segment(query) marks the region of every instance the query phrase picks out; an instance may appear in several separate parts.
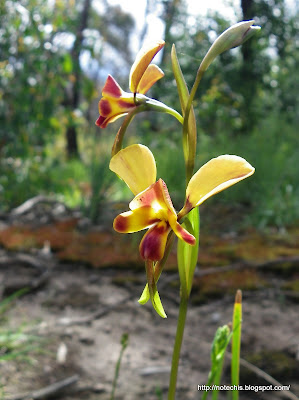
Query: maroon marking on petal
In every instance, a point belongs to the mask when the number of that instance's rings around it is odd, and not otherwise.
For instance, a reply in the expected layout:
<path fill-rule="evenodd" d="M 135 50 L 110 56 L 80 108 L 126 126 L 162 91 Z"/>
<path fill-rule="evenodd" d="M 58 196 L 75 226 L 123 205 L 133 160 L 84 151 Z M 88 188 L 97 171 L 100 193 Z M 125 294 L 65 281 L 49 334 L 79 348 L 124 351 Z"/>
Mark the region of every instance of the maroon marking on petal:
<path fill-rule="evenodd" d="M 121 233 L 125 233 L 127 232 L 128 224 L 128 220 L 122 216 L 120 215 L 118 215 L 115 219 L 113 225 L 114 229 L 118 232 Z"/>
<path fill-rule="evenodd" d="M 131 108 L 135 108 L 136 106 L 136 105 L 131 103 L 124 100 L 119 100 L 118 103 L 118 105 L 122 108 L 126 109 Z"/>
<path fill-rule="evenodd" d="M 183 210 L 184 210 L 184 215 L 182 216 L 184 216 L 190 212 L 194 207 L 195 205 L 190 202 L 189 197 L 188 195 L 188 199 L 187 197 L 185 203 Z"/>
<path fill-rule="evenodd" d="M 147 235 L 144 239 L 140 248 L 140 252 L 141 256 L 143 259 L 147 259 L 153 261 L 158 261 L 162 259 L 163 255 L 159 250 L 160 248 L 160 242 L 159 237 L 151 235 Z"/>
<path fill-rule="evenodd" d="M 171 198 L 166 184 L 163 180 L 163 179 L 160 178 L 159 181 L 161 181 L 163 192 L 164 197 L 168 207 L 168 209 L 170 205 L 171 209 L 173 208 L 173 204 Z M 172 209 L 171 211 L 173 211 Z"/>
<path fill-rule="evenodd" d="M 166 233 L 167 229 L 169 231 L 168 224 L 166 227 L 162 225 L 157 224 L 157 225 L 150 229 L 144 236 L 140 244 L 140 252 L 141 256 L 144 260 L 157 261 L 161 260 L 164 256 L 165 246 L 161 243 L 162 239 L 162 235 Z"/>
<path fill-rule="evenodd" d="M 102 98 L 99 103 L 99 108 L 100 114 L 104 117 L 108 116 L 110 114 L 111 110 L 111 106 L 108 99 Z"/>
<path fill-rule="evenodd" d="M 108 75 L 106 82 L 102 91 L 103 95 L 105 95 L 105 94 L 109 96 L 109 95 L 113 97 L 121 97 L 122 93 L 122 91 L 120 87 L 113 77 L 110 75 Z"/>
<path fill-rule="evenodd" d="M 182 237 L 185 242 L 191 245 L 195 245 L 196 241 L 195 237 L 192 235 L 186 232 L 182 232 Z"/>
<path fill-rule="evenodd" d="M 100 117 L 96 120 L 95 124 L 101 128 L 105 128 L 107 126 L 107 122 L 105 117 L 101 116 L 98 116 Z"/>
<path fill-rule="evenodd" d="M 180 234 L 182 239 L 187 243 L 191 245 L 193 245 L 197 242 L 196 241 L 195 237 L 191 234 L 179 224 L 177 224 L 176 227 L 177 232 Z"/>

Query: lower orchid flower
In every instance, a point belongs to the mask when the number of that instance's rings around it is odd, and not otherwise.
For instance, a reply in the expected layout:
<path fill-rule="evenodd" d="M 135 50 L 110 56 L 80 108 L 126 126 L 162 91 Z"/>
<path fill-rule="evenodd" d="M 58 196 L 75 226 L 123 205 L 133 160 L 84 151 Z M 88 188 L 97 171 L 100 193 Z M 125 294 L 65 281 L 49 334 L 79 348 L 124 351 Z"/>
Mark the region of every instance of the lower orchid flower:
<path fill-rule="evenodd" d="M 247 161 L 240 157 L 232 155 L 224 155 L 214 158 L 200 168 L 190 180 L 186 190 L 186 198 L 184 206 L 179 213 L 175 212 L 166 184 L 162 179 L 156 180 L 156 164 L 153 154 L 146 146 L 139 144 L 134 144 L 123 149 L 113 156 L 110 162 L 110 169 L 123 179 L 135 196 L 129 205 L 130 211 L 122 213 L 115 218 L 113 226 L 116 231 L 122 233 L 132 233 L 148 229 L 141 241 L 139 248 L 141 256 L 145 261 L 146 272 L 148 283 L 138 303 L 143 304 L 150 298 L 154 308 L 161 317 L 166 318 L 156 285 L 157 280 L 156 273 L 160 271 L 155 269 L 159 263 L 163 263 L 165 251 L 167 247 L 167 238 L 172 230 L 179 239 L 190 245 L 196 245 L 196 238 L 180 225 L 179 221 L 194 208 L 203 203 L 206 199 L 248 177 L 254 173 L 254 169 Z"/>
<path fill-rule="evenodd" d="M 144 260 L 157 261 L 163 259 L 167 238 L 172 229 L 177 237 L 191 245 L 195 244 L 195 237 L 178 223 L 186 214 L 212 196 L 217 193 L 254 174 L 254 168 L 243 158 L 233 155 L 223 155 L 212 159 L 204 165 L 193 175 L 187 187 L 185 204 L 181 211 L 177 214 L 174 208 L 166 185 L 162 179 L 156 180 L 156 163 L 153 155 L 147 147 L 139 144 L 135 144 L 127 147 L 117 153 L 111 160 L 110 169 L 123 179 L 136 197 L 129 204 L 130 210 L 119 215 L 115 218 L 113 226 L 116 231 L 122 233 L 132 233 L 148 229 L 141 241 L 139 249 L 141 256 Z"/>

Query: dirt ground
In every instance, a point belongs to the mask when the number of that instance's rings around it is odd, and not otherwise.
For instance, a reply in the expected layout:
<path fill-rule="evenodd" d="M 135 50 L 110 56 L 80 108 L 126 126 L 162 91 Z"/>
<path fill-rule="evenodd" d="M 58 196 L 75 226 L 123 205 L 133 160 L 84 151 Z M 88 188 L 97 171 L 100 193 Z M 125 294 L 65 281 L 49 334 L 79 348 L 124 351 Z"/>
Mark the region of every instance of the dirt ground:
<path fill-rule="evenodd" d="M 94 268 L 84 262 L 61 261 L 55 253 L 39 250 L 38 257 L 43 257 L 48 267 L 46 275 L 25 258 L 38 255 L 29 250 L 21 253 L 2 247 L 0 251 L 0 280 L 2 299 L 31 282 L 31 290 L 15 300 L 1 321 L 1 330 L 35 335 L 34 347 L 29 353 L 20 354 L 18 358 L 0 362 L 0 382 L 5 400 L 37 399 L 51 398 L 69 400 L 109 400 L 116 363 L 121 349 L 120 341 L 124 333 L 129 334 L 129 343 L 122 360 L 116 391 L 115 399 L 128 400 L 151 400 L 166 399 L 179 300 L 178 276 L 174 269 L 164 271 L 159 282 L 160 294 L 168 319 L 162 319 L 153 310 L 150 304 L 141 307 L 137 302 L 145 283 L 145 273 L 135 265 L 118 268 L 114 267 Z M 283 385 L 291 385 L 290 391 L 240 391 L 240 399 L 296 399 L 299 394 L 299 335 L 298 292 L 286 290 L 285 283 L 298 281 L 299 266 L 298 262 L 282 273 L 281 267 L 268 271 L 263 270 L 254 276 L 240 269 L 237 282 L 243 293 L 243 320 L 241 357 L 252 364 L 241 366 L 241 385 L 272 385 L 271 377 Z M 210 366 L 210 348 L 216 329 L 231 321 L 235 290 L 226 290 L 232 281 L 220 274 L 215 278 L 218 292 L 206 293 L 205 288 L 196 286 L 191 296 L 179 370 L 177 400 L 200 399 L 202 394 L 197 387 L 206 383 Z M 223 384 L 230 384 L 228 354 L 224 368 Z M 228 392 L 222 391 L 218 399 L 228 399 Z M 53 390 L 55 383 L 62 383 L 62 390 Z M 195 283 L 201 279 L 199 275 L 200 267 L 196 272 Z M 240 276 L 246 276 L 244 287 Z M 252 372 L 252 365 L 261 368 Z"/>
<path fill-rule="evenodd" d="M 120 340 L 123 333 L 129 333 L 129 344 L 122 361 L 116 394 L 116 398 L 125 400 L 144 399 L 159 399 L 155 392 L 160 389 L 166 396 L 172 345 L 175 332 L 177 312 L 178 290 L 169 284 L 160 292 L 168 317 L 165 321 L 154 313 L 150 305 L 140 306 L 136 301 L 143 287 L 144 275 L 137 273 L 135 282 L 120 286 L 114 283 L 119 271 L 107 270 L 94 270 L 81 266 L 56 264 L 45 286 L 18 299 L 7 315 L 7 323 L 12 330 L 22 326 L 40 336 L 42 340 L 36 351 L 31 351 L 29 359 L 1 362 L 1 379 L 7 400 L 18 394 L 36 390 L 75 375 L 79 377 L 76 383 L 55 394 L 54 398 L 71 399 L 109 399 L 116 362 L 120 352 Z M 243 322 L 242 357 L 266 352 L 274 357 L 279 351 L 281 359 L 275 367 L 277 379 L 284 385 L 291 385 L 292 392 L 299 394 L 298 343 L 299 322 L 298 305 L 282 299 L 279 292 L 263 290 L 255 293 L 243 293 Z M 232 320 L 233 296 L 226 296 L 221 299 L 198 306 L 191 305 L 189 309 L 179 374 L 177 399 L 200 399 L 196 386 L 207 383 L 210 347 L 216 328 Z M 256 393 L 252 391 L 241 393 L 240 399 L 268 399 L 283 398 L 282 393 L 274 392 Z M 266 381 L 242 368 L 242 384 L 269 385 Z M 230 383 L 227 373 L 222 383 Z M 103 316 L 92 316 L 103 310 Z M 90 316 L 89 323 L 83 320 Z M 121 277 L 127 273 L 122 270 Z M 174 282 L 178 277 L 172 275 Z M 18 274 L 17 267 L 14 273 Z"/>

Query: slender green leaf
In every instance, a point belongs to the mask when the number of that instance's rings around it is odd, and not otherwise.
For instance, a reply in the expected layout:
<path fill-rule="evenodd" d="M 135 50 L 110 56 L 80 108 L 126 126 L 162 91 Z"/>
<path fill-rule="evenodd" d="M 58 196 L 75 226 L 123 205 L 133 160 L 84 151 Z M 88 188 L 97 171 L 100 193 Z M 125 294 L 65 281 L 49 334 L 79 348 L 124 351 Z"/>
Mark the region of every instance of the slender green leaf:
<path fill-rule="evenodd" d="M 24 294 L 28 292 L 30 290 L 27 288 L 22 288 L 1 301 L 0 304 L 0 315 L 4 313 L 12 304 L 14 300 L 20 297 Z"/>

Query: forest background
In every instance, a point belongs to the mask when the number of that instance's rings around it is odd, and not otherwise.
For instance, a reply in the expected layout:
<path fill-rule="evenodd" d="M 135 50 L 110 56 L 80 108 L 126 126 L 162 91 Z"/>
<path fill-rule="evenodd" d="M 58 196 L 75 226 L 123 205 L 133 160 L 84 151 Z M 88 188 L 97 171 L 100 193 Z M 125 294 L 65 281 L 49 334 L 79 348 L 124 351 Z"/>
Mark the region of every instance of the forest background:
<path fill-rule="evenodd" d="M 111 73 L 124 89 L 128 90 L 128 73 L 138 49 L 147 37 L 151 22 L 150 16 L 155 13 L 164 29 L 165 48 L 158 62 L 166 76 L 153 89 L 150 95 L 176 109 L 180 109 L 170 58 L 171 44 L 175 43 L 180 63 L 189 88 L 193 83 L 198 66 L 216 36 L 235 22 L 254 18 L 263 29 L 240 48 L 222 54 L 210 67 L 203 79 L 194 105 L 199 131 L 197 168 L 211 158 L 220 154 L 237 154 L 247 159 L 257 169 L 254 177 L 216 197 L 209 203 L 231 208 L 242 208 L 244 217 L 236 223 L 261 229 L 273 228 L 284 229 L 295 225 L 299 218 L 299 185 L 298 162 L 299 156 L 298 111 L 298 35 L 298 9 L 283 0 L 242 0 L 233 20 L 229 20 L 218 11 L 209 11 L 207 15 L 189 15 L 185 0 L 147 0 L 142 28 L 137 31 L 134 16 L 106 0 L 57 0 L 53 1 L 33 0 L 5 0 L 0 2 L 0 213 L 5 213 L 30 198 L 40 194 L 52 197 L 80 210 L 95 223 L 101 221 L 105 204 L 131 198 L 130 192 L 112 175 L 108 168 L 111 146 L 120 121 L 103 130 L 94 125 L 98 114 L 97 106 L 107 74 Z M 181 151 L 181 127 L 170 116 L 150 113 L 136 118 L 127 133 L 126 144 L 140 142 L 151 147 L 157 161 L 159 176 L 166 176 L 168 187 L 175 204 L 182 205 L 184 190 L 184 163 Z"/>

